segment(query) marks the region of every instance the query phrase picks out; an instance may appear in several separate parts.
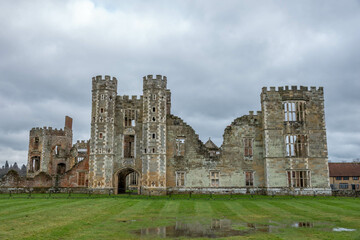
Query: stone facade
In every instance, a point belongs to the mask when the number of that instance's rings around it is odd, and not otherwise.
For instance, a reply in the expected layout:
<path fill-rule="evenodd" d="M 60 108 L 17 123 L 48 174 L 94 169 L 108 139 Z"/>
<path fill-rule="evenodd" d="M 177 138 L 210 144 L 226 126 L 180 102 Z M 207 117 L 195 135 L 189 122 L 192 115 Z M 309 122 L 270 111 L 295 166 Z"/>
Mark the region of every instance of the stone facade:
<path fill-rule="evenodd" d="M 79 183 L 95 191 L 102 192 L 112 190 L 116 193 L 124 192 L 129 185 L 135 186 L 140 194 L 165 194 L 169 192 L 229 193 L 310 194 L 315 190 L 320 194 L 331 194 L 328 167 L 323 88 L 307 87 L 263 88 L 261 95 L 261 110 L 255 114 L 251 111 L 246 115 L 238 118 L 225 128 L 222 146 L 218 147 L 210 140 L 204 144 L 194 130 L 180 118 L 171 114 L 171 94 L 167 86 L 167 77 L 159 75 L 143 77 L 143 96 L 117 96 L 117 78 L 96 76 L 92 80 L 92 98 L 91 137 L 90 141 L 72 145 L 72 118 L 66 117 L 65 130 L 54 130 L 47 128 L 31 130 L 30 137 L 28 167 L 28 177 L 32 178 L 43 171 L 54 179 L 54 184 L 70 187 L 78 187 Z"/>

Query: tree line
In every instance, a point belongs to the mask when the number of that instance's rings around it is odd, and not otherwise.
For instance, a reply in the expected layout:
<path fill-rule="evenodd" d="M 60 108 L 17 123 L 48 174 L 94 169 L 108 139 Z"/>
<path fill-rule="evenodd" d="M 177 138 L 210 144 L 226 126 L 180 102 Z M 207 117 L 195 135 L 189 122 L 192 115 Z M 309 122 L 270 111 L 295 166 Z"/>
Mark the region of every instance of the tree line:
<path fill-rule="evenodd" d="M 26 176 L 26 172 L 27 170 L 25 165 L 23 164 L 20 169 L 17 164 L 16 161 L 13 165 L 9 165 L 8 161 L 6 161 L 4 165 L 0 168 L 0 178 L 1 178 L 5 175 L 11 170 L 14 170 L 19 173 L 20 176 Z"/>

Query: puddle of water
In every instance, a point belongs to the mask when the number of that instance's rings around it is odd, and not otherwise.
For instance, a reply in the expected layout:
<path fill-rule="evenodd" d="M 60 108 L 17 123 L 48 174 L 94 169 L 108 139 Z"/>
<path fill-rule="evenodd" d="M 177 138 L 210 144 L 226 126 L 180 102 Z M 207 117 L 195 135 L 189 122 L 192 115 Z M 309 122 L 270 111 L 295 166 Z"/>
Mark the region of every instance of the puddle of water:
<path fill-rule="evenodd" d="M 200 237 L 211 238 L 215 238 L 246 235 L 255 233 L 256 232 L 269 232 L 269 226 L 249 223 L 243 224 L 233 224 L 231 220 L 225 219 L 213 219 L 210 224 L 203 224 L 199 222 L 194 222 L 188 223 L 177 221 L 175 225 L 171 226 L 166 226 L 151 228 L 146 228 L 138 230 L 133 231 L 134 234 L 141 236 L 152 236 L 173 238 L 180 237 L 196 238 Z"/>
<path fill-rule="evenodd" d="M 338 232 L 344 232 L 344 231 L 348 232 L 352 231 L 356 231 L 356 229 L 351 229 L 343 228 L 337 227 L 339 228 L 333 228 L 333 231 Z"/>
<path fill-rule="evenodd" d="M 275 233 L 281 229 L 289 227 L 302 228 L 311 228 L 316 227 L 324 231 L 335 231 L 339 232 L 344 231 L 355 231 L 355 229 L 337 228 L 330 228 L 327 223 L 299 222 L 295 222 L 291 224 L 285 224 L 269 221 L 269 225 L 249 223 L 243 223 L 233 222 L 228 219 L 212 219 L 210 223 L 205 224 L 200 222 L 190 222 L 176 221 L 175 225 L 169 226 L 163 226 L 151 228 L 145 228 L 133 231 L 131 232 L 139 236 L 154 236 L 162 238 L 176 238 L 180 237 L 195 238 L 203 237 L 204 238 L 215 238 L 250 235 L 258 232 Z"/>

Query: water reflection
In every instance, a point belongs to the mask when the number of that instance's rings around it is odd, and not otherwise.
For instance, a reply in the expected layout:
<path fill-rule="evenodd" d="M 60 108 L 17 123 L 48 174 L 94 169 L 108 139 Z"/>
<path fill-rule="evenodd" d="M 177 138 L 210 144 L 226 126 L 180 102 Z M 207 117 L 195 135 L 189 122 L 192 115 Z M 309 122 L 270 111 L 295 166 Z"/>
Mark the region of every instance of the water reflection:
<path fill-rule="evenodd" d="M 171 226 L 167 226 L 151 228 L 146 228 L 134 231 L 135 234 L 142 236 L 146 236 L 169 237 L 186 237 L 195 238 L 199 237 L 214 238 L 234 236 L 239 236 L 251 234 L 257 232 L 269 232 L 269 226 L 250 223 L 238 224 L 233 224 L 231 220 L 225 219 L 213 219 L 209 224 L 205 224 L 198 222 L 187 223 L 181 221 L 177 221 L 175 225 Z"/>

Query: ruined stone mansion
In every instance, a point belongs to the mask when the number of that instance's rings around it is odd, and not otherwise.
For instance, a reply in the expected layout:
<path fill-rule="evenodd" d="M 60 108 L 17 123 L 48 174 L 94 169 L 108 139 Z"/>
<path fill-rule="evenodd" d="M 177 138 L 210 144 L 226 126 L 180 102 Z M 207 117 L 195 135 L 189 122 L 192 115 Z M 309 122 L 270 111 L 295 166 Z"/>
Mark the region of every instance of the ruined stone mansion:
<path fill-rule="evenodd" d="M 263 88 L 260 96 L 261 102 L 261 111 L 253 112 L 235 119 L 224 131 L 222 144 L 219 148 L 210 140 L 204 144 L 191 126 L 187 125 L 180 117 L 171 114 L 171 93 L 167 86 L 167 77 L 159 75 L 143 77 L 143 95 L 139 97 L 119 96 L 117 92 L 117 78 L 96 76 L 92 80 L 92 94 L 91 137 L 90 141 L 78 141 L 73 145 L 72 132 L 72 119 L 66 116 L 64 129 L 54 129 L 49 127 L 33 128 L 30 133 L 27 173 L 27 184 L 32 186 L 69 187 L 76 189 L 91 189 L 97 192 L 106 192 L 111 189 L 116 193 L 121 193 L 130 188 L 141 194 L 165 194 L 170 192 L 219 193 L 244 193 L 285 194 L 292 191 L 298 194 L 306 194 L 315 190 L 324 194 L 330 194 L 326 132 L 324 114 L 324 99 L 323 88 L 291 87 Z"/>

